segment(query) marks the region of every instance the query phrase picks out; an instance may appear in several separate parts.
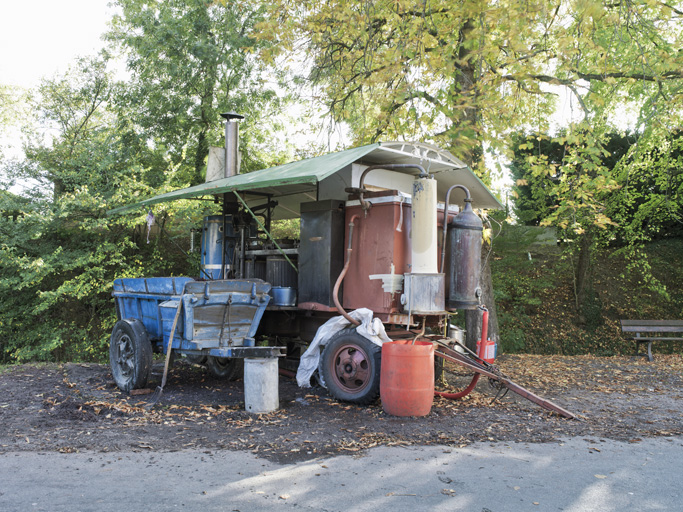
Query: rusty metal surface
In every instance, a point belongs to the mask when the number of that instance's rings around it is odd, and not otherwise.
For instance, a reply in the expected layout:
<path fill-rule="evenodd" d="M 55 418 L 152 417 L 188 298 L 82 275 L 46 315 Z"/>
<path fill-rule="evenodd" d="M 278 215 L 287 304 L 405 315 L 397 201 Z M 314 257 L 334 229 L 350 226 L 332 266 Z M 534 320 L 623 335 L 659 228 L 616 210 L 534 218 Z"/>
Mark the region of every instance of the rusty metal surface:
<path fill-rule="evenodd" d="M 462 309 L 474 309 L 479 305 L 481 265 L 482 222 L 467 203 L 464 210 L 456 216 L 448 227 L 446 246 L 445 272 L 447 276 L 447 305 L 449 310 Z"/>
<path fill-rule="evenodd" d="M 379 317 L 384 314 L 400 313 L 400 293 L 385 293 L 382 288 L 382 281 L 378 279 L 370 280 L 369 275 L 392 274 L 392 263 L 394 267 L 393 273 L 402 275 L 410 271 L 411 256 L 409 235 L 411 224 L 410 205 L 398 200 L 372 205 L 366 216 L 359 205 L 346 207 L 346 222 L 347 226 L 353 214 L 360 216 L 353 233 L 353 249 L 351 262 L 343 284 L 344 288 L 342 305 L 346 309 L 369 308 Z"/>
<path fill-rule="evenodd" d="M 404 284 L 404 292 L 407 300 L 404 306 L 404 312 L 411 314 L 438 314 L 443 312 L 445 307 L 445 278 L 444 274 L 418 274 L 412 273 L 405 275 Z"/>
<path fill-rule="evenodd" d="M 235 347 L 215 348 L 210 350 L 209 355 L 216 357 L 232 357 L 241 358 L 254 357 L 258 358 L 279 357 L 284 357 L 286 354 L 286 347 L 269 347 Z"/>
<path fill-rule="evenodd" d="M 548 400 L 537 395 L 517 384 L 504 375 L 494 366 L 482 361 L 478 361 L 462 354 L 448 347 L 441 343 L 437 342 L 435 354 L 447 360 L 465 367 L 475 372 L 487 377 L 493 381 L 540 406 L 545 409 L 549 410 L 569 419 L 574 419 L 576 416 L 569 411 Z"/>
<path fill-rule="evenodd" d="M 315 302 L 300 302 L 297 307 L 297 309 L 315 311 L 333 312 L 337 312 L 336 307 L 326 305 Z"/>

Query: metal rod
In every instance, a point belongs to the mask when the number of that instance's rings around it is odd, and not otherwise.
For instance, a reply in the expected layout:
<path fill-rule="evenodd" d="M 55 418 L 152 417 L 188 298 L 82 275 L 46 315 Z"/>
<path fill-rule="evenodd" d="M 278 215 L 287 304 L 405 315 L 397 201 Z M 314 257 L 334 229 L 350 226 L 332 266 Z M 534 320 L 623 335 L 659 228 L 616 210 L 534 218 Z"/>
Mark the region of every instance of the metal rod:
<path fill-rule="evenodd" d="M 508 378 L 493 372 L 498 370 L 492 365 L 487 365 L 488 369 L 481 363 L 465 356 L 439 343 L 435 354 L 449 361 L 456 363 L 499 383 L 506 388 L 546 409 L 573 420 L 576 416 L 569 411 L 546 399 L 544 399 L 513 382 Z"/>
<path fill-rule="evenodd" d="M 227 235 L 228 202 L 228 193 L 223 193 L 222 216 L 222 222 L 223 226 L 222 233 L 223 233 L 221 249 L 221 267 L 219 276 L 223 279 L 228 279 L 226 268 Z"/>
<path fill-rule="evenodd" d="M 366 211 L 370 208 L 371 204 L 364 200 L 364 181 L 367 174 L 371 171 L 377 169 L 393 170 L 398 169 L 416 168 L 420 171 L 419 177 L 424 178 L 428 176 L 428 174 L 422 165 L 415 164 L 383 164 L 371 166 L 365 169 L 361 175 L 359 182 L 359 199 L 363 210 Z"/>
<path fill-rule="evenodd" d="M 237 192 L 238 191 L 233 191 L 234 195 L 237 197 L 244 207 L 256 221 L 260 228 L 264 230 L 264 231 L 268 237 L 274 244 L 278 250 L 292 267 L 298 274 L 298 269 L 279 245 L 258 218 L 252 211 L 244 200 Z"/>
<path fill-rule="evenodd" d="M 238 278 L 243 279 L 245 276 L 244 268 L 245 266 L 245 253 L 246 247 L 245 232 L 248 226 L 244 225 L 240 225 L 240 256 Z"/>
<path fill-rule="evenodd" d="M 451 191 L 455 188 L 460 188 L 465 191 L 466 195 L 465 202 L 472 202 L 470 191 L 466 187 L 462 185 L 457 184 L 450 187 L 447 192 L 445 198 L 444 213 L 442 246 L 441 259 L 439 271 L 440 273 L 444 273 L 445 257 L 445 253 L 447 241 L 447 229 L 448 219 L 449 203 Z"/>

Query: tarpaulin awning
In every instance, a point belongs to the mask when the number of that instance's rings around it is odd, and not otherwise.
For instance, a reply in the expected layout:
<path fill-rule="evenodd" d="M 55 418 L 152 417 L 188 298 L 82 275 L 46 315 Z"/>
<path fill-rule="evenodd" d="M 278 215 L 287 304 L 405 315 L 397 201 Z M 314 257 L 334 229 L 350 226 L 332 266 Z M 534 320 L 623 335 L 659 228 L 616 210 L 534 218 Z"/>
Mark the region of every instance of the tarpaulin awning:
<path fill-rule="evenodd" d="M 344 199 L 346 194 L 344 188 L 353 186 L 353 164 L 358 164 L 358 170 L 370 165 L 406 163 L 421 165 L 437 179 L 439 199 L 443 200 L 447 189 L 454 184 L 464 185 L 470 190 L 475 208 L 498 209 L 503 206 L 465 164 L 447 152 L 431 145 L 416 143 L 390 142 L 369 145 L 298 161 L 270 168 L 220 179 L 155 196 L 134 204 L 111 210 L 109 214 L 120 213 L 169 201 L 238 192 L 251 204 L 263 202 L 266 196 L 279 201 L 273 218 L 290 218 L 299 215 L 299 203 L 327 199 Z M 417 170 L 403 170 L 398 172 L 405 174 L 417 174 Z M 390 179 L 385 188 L 393 188 Z M 371 184 L 370 173 L 366 182 Z"/>

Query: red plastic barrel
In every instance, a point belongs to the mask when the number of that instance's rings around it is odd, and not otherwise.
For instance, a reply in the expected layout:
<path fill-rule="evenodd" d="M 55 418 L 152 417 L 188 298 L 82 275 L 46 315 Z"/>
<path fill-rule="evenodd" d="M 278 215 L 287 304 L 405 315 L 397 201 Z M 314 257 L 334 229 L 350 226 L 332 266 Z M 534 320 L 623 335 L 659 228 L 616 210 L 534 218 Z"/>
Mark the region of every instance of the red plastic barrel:
<path fill-rule="evenodd" d="M 388 414 L 396 416 L 424 416 L 430 413 L 434 394 L 434 346 L 429 342 L 402 343 L 398 342 L 387 342 L 382 345 L 380 385 L 380 393 L 383 409 Z"/>

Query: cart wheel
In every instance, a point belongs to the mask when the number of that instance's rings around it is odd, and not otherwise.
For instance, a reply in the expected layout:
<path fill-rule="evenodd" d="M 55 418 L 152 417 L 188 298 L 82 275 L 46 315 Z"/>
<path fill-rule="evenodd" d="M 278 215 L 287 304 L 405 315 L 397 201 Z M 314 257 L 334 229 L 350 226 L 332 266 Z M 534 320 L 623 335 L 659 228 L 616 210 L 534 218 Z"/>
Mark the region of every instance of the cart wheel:
<path fill-rule="evenodd" d="M 192 364 L 199 365 L 203 365 L 205 364 L 207 360 L 207 356 L 203 355 L 200 355 L 186 354 L 185 357 L 188 362 Z"/>
<path fill-rule="evenodd" d="M 381 359 L 381 347 L 357 333 L 356 328 L 347 328 L 334 335 L 325 346 L 322 357 L 322 372 L 325 383 L 330 394 L 340 400 L 361 405 L 367 405 L 376 399 L 379 394 Z"/>
<path fill-rule="evenodd" d="M 243 358 L 227 358 L 208 356 L 207 359 L 207 368 L 212 376 L 219 379 L 236 380 L 242 376 L 243 370 Z"/>
<path fill-rule="evenodd" d="M 122 319 L 115 324 L 110 341 L 110 366 L 115 382 L 121 390 L 126 392 L 146 386 L 152 367 L 152 347 L 144 326 L 139 319 Z"/>

